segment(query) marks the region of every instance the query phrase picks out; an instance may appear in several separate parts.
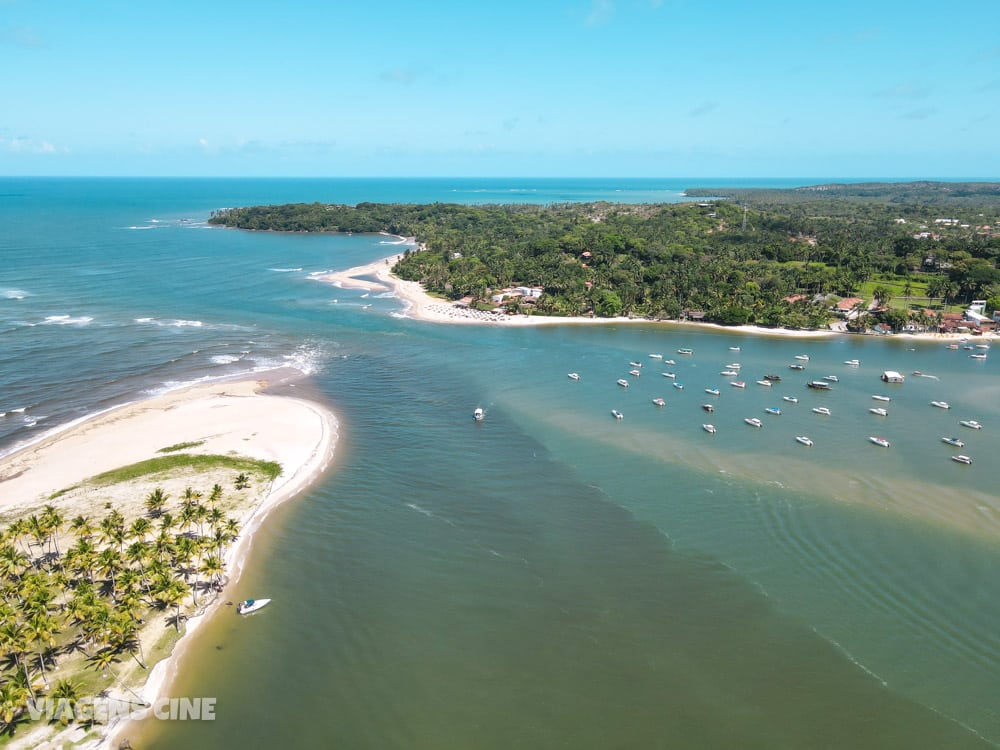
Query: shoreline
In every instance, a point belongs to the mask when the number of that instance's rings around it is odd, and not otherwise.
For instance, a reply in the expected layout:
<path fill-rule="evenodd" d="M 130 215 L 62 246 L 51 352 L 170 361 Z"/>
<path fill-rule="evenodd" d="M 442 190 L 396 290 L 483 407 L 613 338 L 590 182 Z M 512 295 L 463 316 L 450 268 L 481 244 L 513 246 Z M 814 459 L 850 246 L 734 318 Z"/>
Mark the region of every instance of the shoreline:
<path fill-rule="evenodd" d="M 960 334 L 928 333 L 909 333 L 885 335 L 859 334 L 830 329 L 821 330 L 777 329 L 751 325 L 729 326 L 706 322 L 621 317 L 617 318 L 563 317 L 531 315 L 510 315 L 459 308 L 449 301 L 430 296 L 418 282 L 401 279 L 390 271 L 403 254 L 395 254 L 361 266 L 315 276 L 317 280 L 346 289 L 363 289 L 369 291 L 391 291 L 405 303 L 401 316 L 427 322 L 467 325 L 521 326 L 642 324 L 670 326 L 687 330 L 706 330 L 722 333 L 793 338 L 824 338 L 844 336 L 854 336 L 890 340 L 935 341 L 955 341 L 965 337 L 987 340 L 998 339 L 999 335 L 977 337 Z"/>
<path fill-rule="evenodd" d="M 253 538 L 272 510 L 316 481 L 332 463 L 338 438 L 338 420 L 332 411 L 316 401 L 266 392 L 269 386 L 288 381 L 279 370 L 253 376 L 197 384 L 107 409 L 57 428 L 39 440 L 17 448 L 0 459 L 0 510 L 9 516 L 24 516 L 50 503 L 62 509 L 68 519 L 73 513 L 90 514 L 109 497 L 114 498 L 114 485 L 93 489 L 84 484 L 90 477 L 156 456 L 163 447 L 198 441 L 187 453 L 235 455 L 281 464 L 282 472 L 270 483 L 233 501 L 240 532 L 223 557 L 225 588 L 208 601 L 202 600 L 186 621 L 182 634 L 164 657 L 152 665 L 141 684 L 131 685 L 150 704 L 164 697 L 179 671 L 179 663 L 202 623 L 225 605 L 224 591 L 239 581 L 252 547 Z M 80 746 L 92 748 L 110 748 L 136 719 L 125 717 L 100 727 L 100 736 Z M 10 747 L 30 747 L 77 728 L 57 729 L 42 724 L 15 737 Z M 142 504 L 143 490 L 162 483 L 139 480 L 122 483 L 132 511 Z M 107 688 L 108 696 L 120 698 L 126 694 L 116 682 Z M 147 635 L 158 636 L 158 618 L 150 617 Z M 191 477 L 182 471 L 177 479 L 179 484 L 191 483 Z M 124 684 L 138 683 L 141 672 L 133 674 Z M 114 507 L 130 512 L 123 499 Z"/>

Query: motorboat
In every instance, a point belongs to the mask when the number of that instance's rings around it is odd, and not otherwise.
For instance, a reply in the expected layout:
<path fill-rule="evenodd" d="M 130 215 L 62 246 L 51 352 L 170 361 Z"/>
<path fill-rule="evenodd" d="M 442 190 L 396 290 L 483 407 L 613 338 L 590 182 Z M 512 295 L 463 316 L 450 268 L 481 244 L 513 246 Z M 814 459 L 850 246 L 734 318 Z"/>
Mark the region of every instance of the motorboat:
<path fill-rule="evenodd" d="M 889 415 L 886 409 L 879 407 L 874 407 L 869 409 L 870 413 L 872 413 L 884 417 Z"/>
<path fill-rule="evenodd" d="M 611 413 L 616 420 L 622 420 L 623 418 L 623 414 L 617 410 L 612 408 Z"/>
<path fill-rule="evenodd" d="M 666 359 L 668 360 L 663 360 L 664 364 L 672 365 L 676 365 L 676 364 L 675 360 L 671 359 Z"/>
<path fill-rule="evenodd" d="M 957 344 L 948 344 L 946 348 L 950 350 L 957 350 L 959 349 L 959 345 Z"/>
<path fill-rule="evenodd" d="M 954 461 L 965 464 L 971 465 L 972 460 L 969 456 L 963 455 L 954 455 L 950 457 Z"/>
<path fill-rule="evenodd" d="M 813 446 L 813 441 L 809 437 L 805 436 L 795 436 L 795 440 L 804 445 L 809 446 Z"/>
<path fill-rule="evenodd" d="M 958 447 L 964 447 L 965 443 L 960 438 L 952 436 L 952 437 L 945 436 L 941 437 L 941 441 L 947 444 L 952 445 Z"/>
<path fill-rule="evenodd" d="M 737 346 L 732 346 L 728 348 L 730 351 L 734 351 L 738 352 L 741 351 L 741 347 Z"/>
<path fill-rule="evenodd" d="M 674 373 L 668 372 L 664 372 L 661 374 L 665 377 L 672 379 L 676 378 L 676 374 Z"/>
<path fill-rule="evenodd" d="M 788 369 L 800 371 L 805 370 L 805 366 L 800 364 L 790 364 Z"/>
<path fill-rule="evenodd" d="M 617 384 L 625 388 L 629 388 L 629 383 L 626 379 L 621 378 L 617 380 Z"/>
<path fill-rule="evenodd" d="M 675 389 L 682 390 L 684 387 L 683 383 L 675 382 L 672 384 Z"/>
<path fill-rule="evenodd" d="M 951 408 L 949 403 L 944 401 L 932 401 L 929 403 L 933 406 L 944 409 L 949 409 Z"/>
<path fill-rule="evenodd" d="M 663 358 L 663 354 L 651 353 L 648 356 L 653 359 L 662 360 Z"/>
<path fill-rule="evenodd" d="M 869 436 L 869 441 L 875 444 L 886 448 L 890 447 L 890 442 L 883 437 L 873 436 Z"/>
<path fill-rule="evenodd" d="M 485 418 L 484 410 L 480 407 L 478 407 L 474 410 L 473 417 L 475 421 L 481 421 Z"/>
<path fill-rule="evenodd" d="M 777 407 L 766 407 L 764 412 L 774 415 L 781 415 L 781 410 Z"/>
<path fill-rule="evenodd" d="M 266 598 L 264 599 L 250 599 L 244 600 L 238 603 L 236 609 L 237 614 L 244 615 L 257 611 L 261 609 L 270 603 L 271 599 Z"/>
<path fill-rule="evenodd" d="M 741 388 L 745 388 L 745 384 L 746 385 L 744 381 L 731 381 L 730 384 L 732 387 Z"/>
<path fill-rule="evenodd" d="M 679 354 L 686 355 L 692 355 L 693 353 L 693 349 L 687 348 L 681 348 L 677 350 L 678 355 Z"/>
<path fill-rule="evenodd" d="M 709 403 L 704 403 L 706 404 L 702 404 L 702 409 L 710 413 L 714 411 L 714 405 Z"/>
<path fill-rule="evenodd" d="M 725 366 L 729 369 L 731 369 L 739 371 L 741 368 L 741 364 L 737 363 L 730 363 Z"/>
<path fill-rule="evenodd" d="M 974 420 L 962 420 L 958 422 L 962 426 L 977 430 L 982 429 L 982 425 Z"/>
<path fill-rule="evenodd" d="M 798 403 L 798 398 L 793 396 L 783 396 L 783 400 L 787 402 L 794 403 Z"/>
<path fill-rule="evenodd" d="M 844 361 L 844 365 L 852 366 L 856 367 L 860 365 L 860 361 L 857 359 L 851 359 L 849 360 Z"/>
<path fill-rule="evenodd" d="M 720 391 L 719 389 L 711 388 L 706 388 L 705 391 L 706 393 L 711 395 L 718 396 L 720 395 Z"/>
<path fill-rule="evenodd" d="M 828 376 L 823 376 L 823 379 L 830 382 L 839 382 L 839 377 L 835 375 L 826 375 Z"/>
<path fill-rule="evenodd" d="M 971 358 L 979 360 L 983 360 L 987 359 L 987 354 L 983 353 L 974 353 L 969 355 L 969 358 Z"/>
<path fill-rule="evenodd" d="M 795 355 L 795 359 L 802 361 L 808 361 L 810 356 L 803 354 L 799 355 Z"/>
<path fill-rule="evenodd" d="M 977 344 L 976 343 L 975 348 L 980 349 L 987 350 L 991 349 L 990 344 L 984 343 L 980 343 L 982 344 Z"/>
<path fill-rule="evenodd" d="M 872 399 L 880 401 L 887 402 L 891 401 L 891 397 L 884 395 L 872 395 Z"/>
<path fill-rule="evenodd" d="M 739 373 L 735 370 L 727 369 L 723 370 L 718 373 L 722 376 L 730 377 L 731 376 L 737 376 Z"/>
<path fill-rule="evenodd" d="M 759 385 L 767 387 L 771 387 L 772 385 L 771 381 L 761 379 L 761 380 L 754 381 Z"/>
<path fill-rule="evenodd" d="M 811 381 L 806 385 L 810 388 L 821 390 L 831 390 L 831 387 L 828 382 L 820 380 L 822 381 Z"/>
<path fill-rule="evenodd" d="M 654 400 L 651 401 L 656 405 L 660 407 L 665 406 L 665 402 L 666 403 L 664 399 L 660 397 L 652 399 Z"/>
<path fill-rule="evenodd" d="M 831 416 L 831 412 L 829 408 L 820 406 L 822 407 L 813 407 L 812 410 L 815 413 L 828 416 Z"/>
<path fill-rule="evenodd" d="M 629 374 L 635 377 L 637 377 L 641 376 L 641 371 L 637 369 L 633 369 L 629 371 Z"/>
<path fill-rule="evenodd" d="M 762 427 L 762 423 L 760 419 L 755 417 L 745 418 L 744 422 L 751 426 L 758 428 Z"/>
<path fill-rule="evenodd" d="M 577 380 L 577 382 L 580 378 L 580 374 L 573 372 L 569 373 L 568 372 L 568 377 L 573 380 Z"/>
<path fill-rule="evenodd" d="M 642 367 L 642 363 L 634 361 L 630 361 L 630 366 L 634 368 L 640 368 Z"/>
<path fill-rule="evenodd" d="M 763 379 L 768 381 L 777 382 L 781 382 L 781 376 L 774 374 L 766 374 Z"/>
<path fill-rule="evenodd" d="M 705 431 L 715 435 L 716 432 L 716 428 L 714 425 L 710 424 L 703 424 L 702 427 Z"/>

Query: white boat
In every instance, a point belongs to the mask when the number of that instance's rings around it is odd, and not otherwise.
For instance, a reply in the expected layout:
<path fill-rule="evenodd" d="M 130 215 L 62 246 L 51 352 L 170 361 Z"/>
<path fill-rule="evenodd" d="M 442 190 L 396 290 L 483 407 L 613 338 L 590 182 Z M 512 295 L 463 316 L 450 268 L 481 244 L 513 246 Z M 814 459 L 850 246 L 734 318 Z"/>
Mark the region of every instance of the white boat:
<path fill-rule="evenodd" d="M 653 399 L 652 402 L 656 405 L 660 407 L 665 406 L 666 401 L 662 398 L 658 397 Z"/>
<path fill-rule="evenodd" d="M 264 599 L 249 599 L 239 602 L 236 609 L 237 614 L 244 615 L 257 611 L 270 603 L 271 599 L 266 598 Z"/>
<path fill-rule="evenodd" d="M 705 431 L 715 435 L 716 432 L 716 428 L 714 425 L 710 424 L 703 424 L 702 426 Z"/>
<path fill-rule="evenodd" d="M 958 447 L 964 447 L 965 443 L 957 437 L 951 437 L 945 436 L 941 437 L 941 441 L 948 444 Z"/>
<path fill-rule="evenodd" d="M 567 374 L 570 379 L 576 380 L 580 380 L 580 376 L 578 373 L 572 372 Z"/>
<path fill-rule="evenodd" d="M 959 425 L 978 430 L 982 428 L 981 424 L 974 420 L 960 420 Z"/>
<path fill-rule="evenodd" d="M 767 387 L 772 387 L 772 383 L 770 381 L 766 380 L 758 380 L 755 382 L 759 385 Z"/>
<path fill-rule="evenodd" d="M 832 390 L 828 382 L 821 380 L 817 381 L 811 381 L 806 384 L 809 388 L 821 390 Z"/>
<path fill-rule="evenodd" d="M 983 353 L 974 353 L 969 355 L 969 358 L 977 359 L 979 360 L 983 360 L 987 359 L 987 354 Z"/>
<path fill-rule="evenodd" d="M 884 438 L 876 436 L 869 436 L 869 441 L 879 446 L 888 448 L 890 445 L 889 441 Z"/>
<path fill-rule="evenodd" d="M 745 418 L 744 420 L 748 425 L 759 428 L 763 425 L 760 419 L 755 417 L 750 418 Z"/>
<path fill-rule="evenodd" d="M 815 413 L 828 416 L 831 416 L 831 410 L 827 407 L 815 407 L 811 409 Z"/>
<path fill-rule="evenodd" d="M 737 370 L 737 371 L 741 369 L 741 364 L 737 363 L 730 363 L 725 366 L 729 369 Z"/>
<path fill-rule="evenodd" d="M 671 359 L 666 359 L 668 360 L 663 360 L 664 364 L 672 365 L 676 365 L 676 364 L 675 360 Z"/>
<path fill-rule="evenodd" d="M 693 349 L 687 348 L 681 348 L 677 350 L 678 355 L 679 354 L 686 355 L 692 355 L 693 353 Z"/>
<path fill-rule="evenodd" d="M 880 401 L 887 402 L 891 401 L 891 397 L 883 395 L 872 395 L 872 399 Z"/>
<path fill-rule="evenodd" d="M 950 350 L 957 350 L 959 349 L 959 345 L 957 344 L 948 344 L 946 348 Z"/>
<path fill-rule="evenodd" d="M 805 369 L 805 366 L 800 364 L 790 364 L 788 369 L 801 371 Z"/>
<path fill-rule="evenodd" d="M 674 373 L 668 372 L 664 372 L 661 374 L 665 377 L 672 379 L 676 378 L 676 374 Z"/>
<path fill-rule="evenodd" d="M 706 404 L 702 404 L 702 409 L 710 413 L 714 411 L 714 405 L 709 403 L 704 403 Z"/>
<path fill-rule="evenodd" d="M 662 360 L 663 356 L 662 354 L 652 353 L 648 354 L 649 358 L 655 359 Z"/>
<path fill-rule="evenodd" d="M 795 439 L 800 443 L 807 446 L 813 446 L 813 441 L 809 437 L 805 436 L 796 436 Z"/>
<path fill-rule="evenodd" d="M 886 409 L 879 407 L 874 407 L 869 409 L 870 413 L 872 413 L 884 417 L 889 415 Z"/>
<path fill-rule="evenodd" d="M 781 415 L 781 410 L 777 407 L 766 407 L 764 412 L 774 415 Z"/>
<path fill-rule="evenodd" d="M 856 367 L 860 365 L 860 361 L 857 359 L 853 359 L 844 361 L 844 365 L 852 366 Z"/>
<path fill-rule="evenodd" d="M 481 407 L 477 407 L 474 411 L 473 417 L 475 421 L 482 421 L 484 418 L 484 411 Z"/>
<path fill-rule="evenodd" d="M 839 382 L 839 377 L 835 375 L 826 375 L 828 376 L 823 376 L 823 379 L 828 381 L 831 382 Z"/>
<path fill-rule="evenodd" d="M 803 361 L 808 361 L 810 356 L 806 355 L 802 354 L 803 355 L 795 355 L 795 359 Z"/>
<path fill-rule="evenodd" d="M 729 369 L 720 371 L 720 375 L 728 377 L 732 376 L 736 376 L 740 373 L 734 370 Z"/>
<path fill-rule="evenodd" d="M 625 388 L 629 388 L 629 384 L 628 381 L 622 378 L 621 378 L 617 380 L 617 384 Z"/>
<path fill-rule="evenodd" d="M 932 401 L 929 403 L 933 406 L 944 409 L 951 409 L 950 404 L 944 401 Z"/>
<path fill-rule="evenodd" d="M 789 396 L 784 396 L 783 399 L 784 401 L 792 403 L 798 403 L 798 399 L 797 397 Z"/>
<path fill-rule="evenodd" d="M 623 418 L 623 414 L 615 409 L 612 409 L 611 412 L 615 419 L 620 420 L 624 419 Z"/>
<path fill-rule="evenodd" d="M 705 392 L 711 395 L 718 396 L 720 395 L 720 390 L 718 389 L 711 388 L 707 388 L 706 387 Z"/>
<path fill-rule="evenodd" d="M 739 352 L 741 349 L 741 347 L 737 346 L 732 346 L 728 348 L 730 349 L 728 350 L 733 351 Z"/>
<path fill-rule="evenodd" d="M 988 344 L 976 344 L 974 348 L 988 350 L 990 349 L 990 345 Z"/>
<path fill-rule="evenodd" d="M 640 368 L 642 367 L 642 363 L 634 361 L 630 361 L 630 366 L 634 368 Z"/>
<path fill-rule="evenodd" d="M 954 461 L 965 464 L 971 465 L 972 459 L 965 455 L 954 455 L 950 457 Z"/>
<path fill-rule="evenodd" d="M 630 370 L 629 374 L 633 376 L 637 377 L 641 376 L 641 371 L 637 369 L 632 369 L 634 370 Z"/>
<path fill-rule="evenodd" d="M 682 390 L 685 386 L 681 383 L 675 382 L 672 384 L 675 389 Z"/>
<path fill-rule="evenodd" d="M 730 384 L 732 387 L 741 388 L 745 388 L 745 384 L 746 385 L 744 381 L 731 381 Z"/>

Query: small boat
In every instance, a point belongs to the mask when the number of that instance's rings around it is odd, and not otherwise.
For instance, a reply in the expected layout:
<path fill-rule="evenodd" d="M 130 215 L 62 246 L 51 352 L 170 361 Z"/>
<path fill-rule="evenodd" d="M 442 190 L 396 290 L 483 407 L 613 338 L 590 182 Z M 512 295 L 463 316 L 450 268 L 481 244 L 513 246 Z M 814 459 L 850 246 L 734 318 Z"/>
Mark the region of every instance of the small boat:
<path fill-rule="evenodd" d="M 787 402 L 794 403 L 798 403 L 798 398 L 793 396 L 783 396 L 783 400 Z"/>
<path fill-rule="evenodd" d="M 665 377 L 672 379 L 676 378 L 676 377 L 675 373 L 668 372 L 664 372 L 661 374 Z"/>
<path fill-rule="evenodd" d="M 726 365 L 727 368 L 739 371 L 741 368 L 741 364 L 737 363 L 730 363 Z"/>
<path fill-rule="evenodd" d="M 933 406 L 944 409 L 950 409 L 950 403 L 943 401 L 932 401 L 929 403 Z"/>
<path fill-rule="evenodd" d="M 972 459 L 965 455 L 954 455 L 950 457 L 954 461 L 965 464 L 971 465 Z"/>
<path fill-rule="evenodd" d="M 637 369 L 632 369 L 634 370 L 630 370 L 629 374 L 633 376 L 637 377 L 641 376 L 641 371 Z"/>
<path fill-rule="evenodd" d="M 879 446 L 888 448 L 890 445 L 889 441 L 882 437 L 874 436 L 869 436 L 869 441 Z"/>
<path fill-rule="evenodd" d="M 615 409 L 611 409 L 611 413 L 616 420 L 622 420 L 623 418 L 623 414 Z"/>
<path fill-rule="evenodd" d="M 941 437 L 941 441 L 948 444 L 958 447 L 964 447 L 965 443 L 957 437 L 952 437 L 944 436 L 946 437 Z"/>
<path fill-rule="evenodd" d="M 883 395 L 872 395 L 872 399 L 880 401 L 888 402 L 891 401 L 891 397 Z"/>
<path fill-rule="evenodd" d="M 732 346 L 728 348 L 730 349 L 728 350 L 733 351 L 739 352 L 741 349 L 741 347 L 737 346 Z"/>
<path fill-rule="evenodd" d="M 975 348 L 980 349 L 987 350 L 991 349 L 990 344 L 977 344 L 976 343 Z"/>
<path fill-rule="evenodd" d="M 629 363 L 631 367 L 636 368 L 640 368 L 642 367 L 642 363 L 634 361 L 632 361 Z"/>
<path fill-rule="evenodd" d="M 267 598 L 268 599 L 248 599 L 238 603 L 236 609 L 237 614 L 243 615 L 252 613 L 259 610 L 270 603 L 271 599 Z"/>
<path fill-rule="evenodd" d="M 962 426 L 977 430 L 982 429 L 982 425 L 974 420 L 962 420 L 958 423 Z"/>
<path fill-rule="evenodd" d="M 720 395 L 720 390 L 718 389 L 710 388 L 706 388 L 705 391 L 706 393 L 711 395 L 718 396 Z"/>
<path fill-rule="evenodd" d="M 617 384 L 625 388 L 629 388 L 629 384 L 628 381 L 622 378 L 621 378 L 617 380 Z"/>
<path fill-rule="evenodd" d="M 577 380 L 577 382 L 580 378 L 580 376 L 578 373 L 572 372 L 567 374 L 570 379 Z"/>
<path fill-rule="evenodd" d="M 675 360 L 671 359 L 666 359 L 668 360 L 663 360 L 664 364 L 672 365 L 676 364 Z"/>
<path fill-rule="evenodd" d="M 886 409 L 879 407 L 874 407 L 869 409 L 870 413 L 872 413 L 884 417 L 889 415 Z"/>
<path fill-rule="evenodd" d="M 839 382 L 839 377 L 835 375 L 826 375 L 828 376 L 823 376 L 823 379 L 830 382 Z"/>
<path fill-rule="evenodd" d="M 715 435 L 716 432 L 716 428 L 714 425 L 710 424 L 703 424 L 702 427 L 705 431 Z"/>
<path fill-rule="evenodd" d="M 777 407 L 766 407 L 764 412 L 774 415 L 781 415 L 781 410 Z"/>
<path fill-rule="evenodd" d="M 768 387 L 772 387 L 772 385 L 771 381 L 765 380 L 761 379 L 763 380 L 759 380 L 755 381 L 757 384 L 763 386 Z"/>
<path fill-rule="evenodd" d="M 473 417 L 475 421 L 482 421 L 485 415 L 484 410 L 480 407 L 478 407 L 474 410 Z"/>
<path fill-rule="evenodd" d="M 653 353 L 649 353 L 649 358 L 661 360 L 663 359 L 663 355 L 661 354 Z"/>
<path fill-rule="evenodd" d="M 803 355 L 795 355 L 795 359 L 803 361 L 808 361 L 810 356 L 806 355 L 802 354 Z"/>
<path fill-rule="evenodd" d="M 806 385 L 810 388 L 821 390 L 831 390 L 829 383 L 821 380 L 822 381 L 811 381 Z"/>
<path fill-rule="evenodd" d="M 675 382 L 672 384 L 675 389 L 682 390 L 685 386 L 681 383 Z"/>
<path fill-rule="evenodd" d="M 710 413 L 714 411 L 714 405 L 709 403 L 704 403 L 706 404 L 702 404 L 702 409 Z"/>
<path fill-rule="evenodd" d="M 969 355 L 969 358 L 977 359 L 979 360 L 983 360 L 987 359 L 987 354 L 983 353 L 974 353 Z"/>
<path fill-rule="evenodd" d="M 805 366 L 800 364 L 790 364 L 788 369 L 794 370 L 801 371 L 805 369 Z"/>
<path fill-rule="evenodd" d="M 809 437 L 805 436 L 796 436 L 795 439 L 800 443 L 807 446 L 813 446 L 813 441 Z"/>
<path fill-rule="evenodd" d="M 744 420 L 748 425 L 759 428 L 762 427 L 762 423 L 760 419 L 755 417 L 745 418 Z"/>
<path fill-rule="evenodd" d="M 852 366 L 856 367 L 860 365 L 860 361 L 857 359 L 851 359 L 849 360 L 844 361 L 844 365 Z"/>
<path fill-rule="evenodd" d="M 781 376 L 774 374 L 766 374 L 763 379 L 774 382 L 781 382 Z"/>
<path fill-rule="evenodd" d="M 745 382 L 741 381 L 731 381 L 730 384 L 732 387 L 741 388 L 745 388 Z"/>
<path fill-rule="evenodd" d="M 831 410 L 827 407 L 815 407 L 811 409 L 815 413 L 828 416 L 831 416 Z"/>
<path fill-rule="evenodd" d="M 736 376 L 740 373 L 737 371 L 729 369 L 725 369 L 727 370 L 720 371 L 720 375 L 728 377 L 732 376 Z"/>
<path fill-rule="evenodd" d="M 652 399 L 654 400 L 651 401 L 656 405 L 660 407 L 665 406 L 665 402 L 666 403 L 664 399 L 660 397 Z"/>
<path fill-rule="evenodd" d="M 679 354 L 686 355 L 692 355 L 693 353 L 693 349 L 687 348 L 681 348 L 677 350 L 678 355 Z"/>
<path fill-rule="evenodd" d="M 957 344 L 948 344 L 946 348 L 950 350 L 957 350 L 959 349 L 959 345 Z"/>

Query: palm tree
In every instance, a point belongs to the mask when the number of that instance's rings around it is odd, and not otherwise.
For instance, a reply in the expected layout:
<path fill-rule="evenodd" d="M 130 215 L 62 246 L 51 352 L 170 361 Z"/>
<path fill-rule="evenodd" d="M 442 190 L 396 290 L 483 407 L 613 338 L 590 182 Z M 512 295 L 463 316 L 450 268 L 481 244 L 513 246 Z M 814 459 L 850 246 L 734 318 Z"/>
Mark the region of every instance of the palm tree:
<path fill-rule="evenodd" d="M 28 621 L 25 628 L 28 639 L 37 644 L 38 652 L 38 661 L 44 684 L 47 690 L 49 686 L 45 665 L 44 651 L 50 649 L 55 646 L 55 636 L 57 629 L 55 619 L 47 613 L 37 612 Z"/>
<path fill-rule="evenodd" d="M 64 725 L 76 719 L 75 710 L 79 697 L 79 688 L 77 684 L 68 679 L 60 679 L 57 682 L 51 694 L 52 698 L 59 702 L 55 717 Z M 64 705 L 68 710 L 68 714 L 63 713 Z"/>
<path fill-rule="evenodd" d="M 250 485 L 249 478 L 247 474 L 242 472 L 237 475 L 235 482 L 235 486 L 237 490 L 247 489 Z"/>
<path fill-rule="evenodd" d="M 217 587 L 221 587 L 221 577 L 225 572 L 225 568 L 219 555 L 215 554 L 209 554 L 202 562 L 199 570 L 207 579 L 209 584 Z"/>
<path fill-rule="evenodd" d="M 0 625 L 0 649 L 12 657 L 18 670 L 23 673 L 26 688 L 30 695 L 31 703 L 35 702 L 35 695 L 30 683 L 30 676 L 27 670 L 27 665 L 21 658 L 27 649 L 28 637 L 24 625 L 14 620 L 9 620 Z"/>
<path fill-rule="evenodd" d="M 5 726 L 5 732 L 13 734 L 15 726 L 28 702 L 29 692 L 23 684 L 13 679 L 9 679 L 0 684 L 0 722 Z"/>
<path fill-rule="evenodd" d="M 151 518 L 156 518 L 160 516 L 162 512 L 168 497 L 161 488 L 155 488 L 146 499 L 145 504 L 148 513 Z"/>
<path fill-rule="evenodd" d="M 156 599 L 165 607 L 173 606 L 176 610 L 174 620 L 175 626 L 178 633 L 180 632 L 180 623 L 181 617 L 180 608 L 183 601 L 189 592 L 190 588 L 187 583 L 180 579 L 175 578 L 163 580 L 155 593 Z"/>
<path fill-rule="evenodd" d="M 52 505 L 44 505 L 41 519 L 48 532 L 50 542 L 57 556 L 60 554 L 56 538 L 62 527 L 65 519 L 61 511 Z"/>

